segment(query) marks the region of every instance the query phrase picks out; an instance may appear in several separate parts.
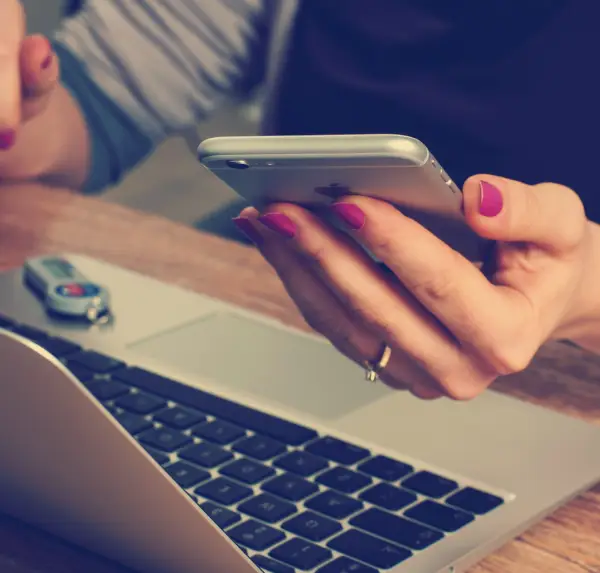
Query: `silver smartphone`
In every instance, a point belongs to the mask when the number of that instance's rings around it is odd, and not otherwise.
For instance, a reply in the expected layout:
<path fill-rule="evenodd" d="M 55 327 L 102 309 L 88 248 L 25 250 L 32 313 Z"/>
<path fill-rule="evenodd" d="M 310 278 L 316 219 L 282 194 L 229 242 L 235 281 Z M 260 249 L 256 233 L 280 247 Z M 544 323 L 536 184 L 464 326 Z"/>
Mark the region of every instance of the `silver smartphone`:
<path fill-rule="evenodd" d="M 299 204 L 323 214 L 326 210 L 320 208 L 344 196 L 353 194 L 373 197 L 388 202 L 424 226 L 470 260 L 481 261 L 489 244 L 479 237 L 467 226 L 462 213 L 462 193 L 425 145 L 417 139 L 402 135 L 373 135 L 262 136 L 218 137 L 204 140 L 198 148 L 198 157 L 202 164 L 250 204 L 258 208 L 274 202 L 289 202 Z"/>

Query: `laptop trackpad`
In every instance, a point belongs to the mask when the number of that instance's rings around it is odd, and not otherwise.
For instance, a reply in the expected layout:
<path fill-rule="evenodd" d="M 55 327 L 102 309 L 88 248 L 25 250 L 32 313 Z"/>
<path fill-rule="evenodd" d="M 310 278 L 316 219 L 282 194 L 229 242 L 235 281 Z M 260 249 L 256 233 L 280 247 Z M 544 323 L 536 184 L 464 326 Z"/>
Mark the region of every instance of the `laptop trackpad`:
<path fill-rule="evenodd" d="M 344 357 L 328 344 L 239 315 L 218 313 L 178 328 L 132 344 L 129 348 L 167 365 L 172 364 L 176 370 L 210 379 L 231 391 L 266 399 L 269 403 L 279 404 L 322 419 L 338 418 L 385 396 L 390 392 L 385 386 L 368 384 L 360 367 Z"/>

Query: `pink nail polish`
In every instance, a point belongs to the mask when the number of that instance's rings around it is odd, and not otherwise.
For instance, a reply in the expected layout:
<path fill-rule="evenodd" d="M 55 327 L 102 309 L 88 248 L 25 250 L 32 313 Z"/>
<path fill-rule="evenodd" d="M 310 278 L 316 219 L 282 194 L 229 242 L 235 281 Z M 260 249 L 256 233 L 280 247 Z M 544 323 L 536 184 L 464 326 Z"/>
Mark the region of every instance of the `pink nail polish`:
<path fill-rule="evenodd" d="M 481 180 L 480 185 L 480 201 L 479 210 L 480 214 L 486 217 L 495 217 L 502 211 L 503 205 L 503 198 L 499 189 L 490 183 Z"/>
<path fill-rule="evenodd" d="M 262 238 L 258 232 L 253 226 L 251 222 L 245 217 L 238 217 L 233 219 L 233 223 L 235 224 L 239 231 L 243 233 L 251 242 L 258 245 Z"/>
<path fill-rule="evenodd" d="M 8 150 L 13 147 L 16 138 L 16 134 L 15 130 L 7 130 L 3 131 L 0 131 L 0 150 Z"/>
<path fill-rule="evenodd" d="M 352 203 L 334 203 L 330 208 L 335 215 L 352 230 L 358 230 L 362 229 L 365 223 L 366 219 L 364 212 L 359 207 Z"/>
<path fill-rule="evenodd" d="M 283 237 L 289 239 L 294 238 L 296 234 L 296 228 L 293 222 L 285 215 L 278 213 L 269 213 L 259 217 L 258 220 L 268 228 Z"/>

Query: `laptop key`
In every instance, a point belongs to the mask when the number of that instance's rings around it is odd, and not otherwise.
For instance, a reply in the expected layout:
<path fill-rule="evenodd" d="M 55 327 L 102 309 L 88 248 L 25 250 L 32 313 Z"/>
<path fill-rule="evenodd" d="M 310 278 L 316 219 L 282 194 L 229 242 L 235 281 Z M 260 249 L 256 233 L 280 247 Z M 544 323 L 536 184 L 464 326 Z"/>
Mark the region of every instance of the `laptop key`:
<path fill-rule="evenodd" d="M 252 560 L 263 572 L 268 573 L 295 573 L 295 569 L 287 565 L 281 563 L 263 555 L 255 555 Z"/>
<path fill-rule="evenodd" d="M 164 428 L 152 428 L 140 434 L 137 438 L 140 442 L 156 449 L 167 453 L 171 453 L 190 443 L 193 440 L 189 437 L 173 429 L 162 427 Z"/>
<path fill-rule="evenodd" d="M 242 427 L 273 438 L 289 445 L 299 446 L 317 437 L 317 431 L 231 401 L 199 389 L 188 386 L 139 368 L 130 368 L 122 368 L 115 372 L 115 376 L 127 383 L 140 388 L 224 420 L 237 424 Z"/>
<path fill-rule="evenodd" d="M 363 562 L 379 569 L 389 569 L 408 559 L 412 556 L 412 552 L 406 548 L 400 547 L 354 529 L 350 529 L 328 542 L 327 546 L 338 552 Z"/>
<path fill-rule="evenodd" d="M 121 361 L 93 351 L 83 351 L 69 357 L 69 361 L 71 361 L 88 368 L 96 373 L 107 373 L 123 365 Z"/>
<path fill-rule="evenodd" d="M 314 454 L 343 465 L 352 465 L 371 455 L 369 450 L 332 437 L 323 437 L 305 447 L 305 450 Z"/>
<path fill-rule="evenodd" d="M 277 498 L 269 494 L 261 494 L 246 501 L 238 506 L 238 511 L 265 522 L 270 523 L 275 523 L 291 515 L 297 511 L 296 506 L 286 501 Z"/>
<path fill-rule="evenodd" d="M 36 342 L 43 341 L 49 338 L 49 335 L 45 332 L 37 328 L 26 325 L 13 326 L 12 331 L 15 333 L 23 337 Z"/>
<path fill-rule="evenodd" d="M 86 382 L 94 377 L 95 373 L 89 369 L 85 367 L 75 363 L 71 363 L 67 362 L 65 365 L 68 370 L 80 381 L 85 383 Z M 119 384 L 123 384 L 120 381 Z"/>
<path fill-rule="evenodd" d="M 56 357 L 60 358 L 79 351 L 81 350 L 81 346 L 61 338 L 55 337 L 53 338 L 49 338 L 39 341 L 35 341 L 43 348 Z"/>
<path fill-rule="evenodd" d="M 133 435 L 137 434 L 152 427 L 153 426 L 151 422 L 140 416 L 123 411 L 119 412 L 113 412 L 113 415 L 118 422 L 124 427 L 127 432 Z"/>
<path fill-rule="evenodd" d="M 305 502 L 305 507 L 333 518 L 336 519 L 343 519 L 362 509 L 365 506 L 359 501 L 337 492 L 331 491 L 325 491 Z"/>
<path fill-rule="evenodd" d="M 199 412 L 176 406 L 178 407 L 174 407 L 165 409 L 153 415 L 154 420 L 175 429 L 186 430 L 199 423 L 206 420 L 206 416 Z"/>
<path fill-rule="evenodd" d="M 195 467 L 188 463 L 180 461 L 165 467 L 165 470 L 177 484 L 186 489 L 196 485 L 211 478 L 211 474 L 208 471 Z"/>
<path fill-rule="evenodd" d="M 293 538 L 278 546 L 270 552 L 270 556 L 278 560 L 304 571 L 313 569 L 329 559 L 333 556 L 332 552 L 328 549 L 321 547 L 310 542 L 299 538 Z"/>
<path fill-rule="evenodd" d="M 252 489 L 232 481 L 226 478 L 221 477 L 205 483 L 199 486 L 194 490 L 196 494 L 201 496 L 207 499 L 221 504 L 226 506 L 237 503 L 253 494 Z"/>
<path fill-rule="evenodd" d="M 425 500 L 405 512 L 406 516 L 414 520 L 443 531 L 448 532 L 455 532 L 474 520 L 474 516 L 461 510 L 429 500 Z"/>
<path fill-rule="evenodd" d="M 286 451 L 286 446 L 277 440 L 257 434 L 238 441 L 233 445 L 232 449 L 238 452 L 261 461 L 265 461 L 283 453 Z"/>
<path fill-rule="evenodd" d="M 343 467 L 338 466 L 327 471 L 319 475 L 316 481 L 321 484 L 345 493 L 353 493 L 371 484 L 372 482 L 371 478 Z"/>
<path fill-rule="evenodd" d="M 264 491 L 269 492 L 287 500 L 295 502 L 300 501 L 320 490 L 317 485 L 293 474 L 286 473 L 273 478 L 263 483 L 261 487 Z"/>
<path fill-rule="evenodd" d="M 458 488 L 458 483 L 452 480 L 443 477 L 428 471 L 421 471 L 404 480 L 401 486 L 426 496 L 434 498 L 440 498 L 450 493 Z"/>
<path fill-rule="evenodd" d="M 269 526 L 253 520 L 249 520 L 227 531 L 227 535 L 235 542 L 245 546 L 256 551 L 262 551 L 285 539 L 285 535 L 280 531 Z"/>
<path fill-rule="evenodd" d="M 294 451 L 280 457 L 275 460 L 274 465 L 278 467 L 304 477 L 308 477 L 329 466 L 328 462 L 324 459 L 310 453 L 302 451 Z"/>
<path fill-rule="evenodd" d="M 237 513 L 212 502 L 205 502 L 200 505 L 201 508 L 206 514 L 216 525 L 222 529 L 224 529 L 236 523 L 241 520 L 241 516 Z"/>
<path fill-rule="evenodd" d="M 170 458 L 166 455 L 162 453 L 152 449 L 144 446 L 144 448 L 149 455 L 160 465 L 163 466 L 166 464 L 170 463 Z"/>
<path fill-rule="evenodd" d="M 376 569 L 353 560 L 347 557 L 340 557 L 325 565 L 317 570 L 316 573 L 379 573 Z"/>
<path fill-rule="evenodd" d="M 360 499 L 388 510 L 395 511 L 399 510 L 417 501 L 418 497 L 416 494 L 399 488 L 386 483 L 380 483 L 364 491 L 359 495 Z"/>
<path fill-rule="evenodd" d="M 248 484 L 255 484 L 274 474 L 275 470 L 258 462 L 248 459 L 241 458 L 234 461 L 220 468 L 220 474 L 227 476 Z"/>
<path fill-rule="evenodd" d="M 354 517 L 350 520 L 350 524 L 369 533 L 371 533 L 389 541 L 415 550 L 421 550 L 426 548 L 440 540 L 445 536 L 442 533 L 418 524 L 399 516 L 388 513 L 376 508 L 372 508 Z"/>
<path fill-rule="evenodd" d="M 101 401 L 105 401 L 112 400 L 120 396 L 122 396 L 130 392 L 130 388 L 123 383 L 113 380 L 108 379 L 106 380 L 92 380 L 87 382 L 86 386 L 91 393 L 98 399 Z"/>
<path fill-rule="evenodd" d="M 477 515 L 483 515 L 491 511 L 504 503 L 504 499 L 471 487 L 467 487 L 456 493 L 447 499 L 446 503 Z"/>
<path fill-rule="evenodd" d="M 396 481 L 412 473 L 414 468 L 410 465 L 390 458 L 382 455 L 378 455 L 358 466 L 358 469 L 362 472 L 385 481 Z"/>
<path fill-rule="evenodd" d="M 200 424 L 192 428 L 192 433 L 197 436 L 211 441 L 221 445 L 226 445 L 246 435 L 245 430 L 233 424 L 220 420 L 213 420 L 211 422 Z"/>
<path fill-rule="evenodd" d="M 207 442 L 205 442 L 185 448 L 178 453 L 179 458 L 192 462 L 206 468 L 213 468 L 222 464 L 233 458 L 233 454 L 214 444 Z"/>
<path fill-rule="evenodd" d="M 283 523 L 281 527 L 287 531 L 315 542 L 319 542 L 341 531 L 342 527 L 338 522 L 326 517 L 310 511 L 306 511 L 292 518 Z"/>
<path fill-rule="evenodd" d="M 131 393 L 119 399 L 114 403 L 119 407 L 130 412 L 143 415 L 147 415 L 160 409 L 166 406 L 166 401 L 160 398 L 146 394 L 142 392 L 135 393 Z"/>

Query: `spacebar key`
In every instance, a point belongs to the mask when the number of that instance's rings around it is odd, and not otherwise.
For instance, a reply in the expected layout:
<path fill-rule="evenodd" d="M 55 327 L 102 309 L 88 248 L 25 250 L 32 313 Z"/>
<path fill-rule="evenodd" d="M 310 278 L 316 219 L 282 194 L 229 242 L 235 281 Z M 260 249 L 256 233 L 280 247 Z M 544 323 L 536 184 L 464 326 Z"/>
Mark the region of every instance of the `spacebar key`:
<path fill-rule="evenodd" d="M 199 389 L 194 388 L 136 367 L 118 369 L 111 373 L 112 379 L 118 379 L 126 383 L 179 403 L 200 410 L 205 413 L 234 423 L 245 428 L 279 440 L 289 445 L 298 446 L 318 436 L 317 432 L 313 430 L 242 405 Z"/>

